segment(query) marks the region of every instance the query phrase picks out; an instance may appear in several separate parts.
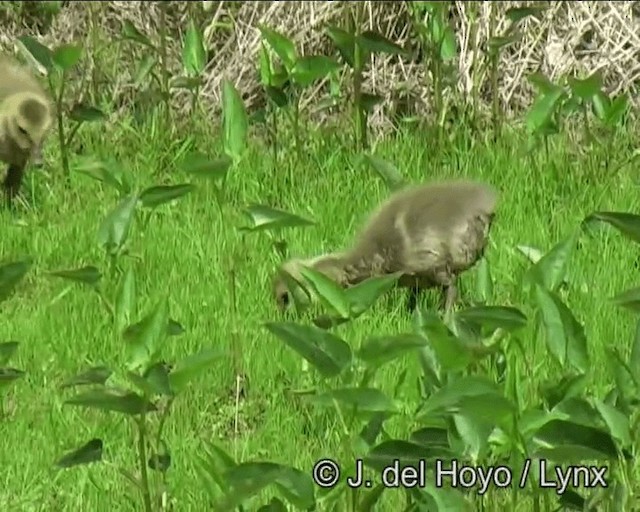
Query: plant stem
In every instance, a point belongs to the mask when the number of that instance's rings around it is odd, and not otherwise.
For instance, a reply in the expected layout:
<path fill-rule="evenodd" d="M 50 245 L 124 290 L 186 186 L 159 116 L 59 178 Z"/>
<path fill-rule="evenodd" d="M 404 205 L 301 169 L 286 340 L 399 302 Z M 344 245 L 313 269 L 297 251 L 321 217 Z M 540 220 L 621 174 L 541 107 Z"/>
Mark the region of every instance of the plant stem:
<path fill-rule="evenodd" d="M 147 467 L 146 438 L 146 414 L 143 412 L 137 421 L 138 433 L 138 460 L 141 479 L 142 494 L 145 512 L 152 512 L 153 510 L 151 498 L 151 492 L 149 486 L 149 481 Z"/>

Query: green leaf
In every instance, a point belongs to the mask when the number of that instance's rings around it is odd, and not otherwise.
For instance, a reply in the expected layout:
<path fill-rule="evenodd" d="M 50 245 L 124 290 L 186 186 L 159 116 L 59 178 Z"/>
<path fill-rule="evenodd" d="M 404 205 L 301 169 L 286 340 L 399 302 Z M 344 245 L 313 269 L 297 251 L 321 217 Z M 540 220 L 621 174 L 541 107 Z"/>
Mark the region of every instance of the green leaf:
<path fill-rule="evenodd" d="M 134 393 L 121 393 L 114 390 L 104 389 L 98 389 L 83 393 L 65 401 L 65 404 L 78 406 L 111 412 L 115 412 L 133 416 L 138 415 L 144 412 L 151 412 L 156 410 L 155 405 L 149 402 L 140 396 Z"/>
<path fill-rule="evenodd" d="M 537 91 L 543 95 L 547 95 L 559 91 L 563 91 L 563 89 L 554 83 L 548 78 L 543 74 L 539 72 L 535 72 L 527 76 L 527 80 L 536 87 Z"/>
<path fill-rule="evenodd" d="M 640 215 L 623 212 L 604 212 L 595 212 L 586 217 L 583 221 L 583 225 L 591 224 L 597 221 L 606 223 L 614 227 L 625 236 L 636 243 L 640 243 Z"/>
<path fill-rule="evenodd" d="M 533 105 L 526 116 L 526 126 L 530 133 L 537 133 L 551 121 L 552 117 L 561 101 L 566 94 L 562 88 L 557 88 L 550 92 L 542 94 L 537 97 Z"/>
<path fill-rule="evenodd" d="M 605 115 L 605 121 L 607 125 L 612 127 L 617 125 L 621 123 L 624 117 L 629 109 L 629 99 L 627 95 L 623 93 L 614 99 L 611 103 Z"/>
<path fill-rule="evenodd" d="M 261 82 L 262 87 L 266 87 L 272 84 L 273 66 L 270 56 L 264 41 L 260 41 L 260 52 L 259 67 Z"/>
<path fill-rule="evenodd" d="M 188 26 L 182 52 L 182 58 L 183 66 L 187 74 L 192 76 L 199 75 L 204 71 L 206 64 L 206 51 L 203 39 L 203 35 L 194 21 L 190 19 Z"/>
<path fill-rule="evenodd" d="M 152 54 L 148 54 L 143 56 L 136 69 L 133 82 L 136 88 L 140 87 L 151 74 L 152 76 L 153 69 L 158 61 Z"/>
<path fill-rule="evenodd" d="M 291 77 L 294 82 L 303 87 L 307 87 L 316 81 L 324 78 L 339 67 L 338 63 L 332 58 L 321 55 L 316 55 L 312 56 L 304 56 L 299 58 L 291 71 Z"/>
<path fill-rule="evenodd" d="M 349 67 L 353 68 L 355 60 L 354 56 L 355 52 L 355 36 L 336 26 L 329 26 L 326 30 L 327 35 L 328 35 Z"/>
<path fill-rule="evenodd" d="M 66 388 L 84 385 L 104 385 L 111 376 L 113 372 L 105 366 L 97 366 L 91 368 L 64 382 L 61 386 L 62 389 Z"/>
<path fill-rule="evenodd" d="M 177 394 L 186 389 L 187 385 L 197 377 L 204 371 L 212 366 L 215 361 L 221 358 L 221 352 L 211 349 L 206 349 L 198 353 L 193 354 L 181 360 L 172 371 L 169 376 L 171 387 Z"/>
<path fill-rule="evenodd" d="M 536 283 L 551 291 L 556 291 L 565 280 L 569 261 L 575 250 L 579 235 L 579 230 L 576 230 L 569 236 L 557 244 L 528 269 L 525 278 L 530 282 Z"/>
<path fill-rule="evenodd" d="M 142 33 L 128 20 L 124 20 L 122 27 L 121 36 L 125 39 L 133 41 L 149 47 L 154 49 L 154 46 L 151 42 L 147 36 Z"/>
<path fill-rule="evenodd" d="M 491 55 L 495 55 L 502 49 L 518 41 L 521 37 L 521 33 L 517 32 L 514 32 L 504 36 L 495 36 L 490 38 L 487 43 L 488 48 Z"/>
<path fill-rule="evenodd" d="M 22 260 L 3 264 L 0 267 L 0 303 L 8 299 L 14 292 L 16 287 L 26 275 L 32 264 L 32 260 Z"/>
<path fill-rule="evenodd" d="M 635 379 L 640 382 L 640 318 L 637 320 L 635 334 L 628 365 L 631 372 Z M 0 358 L 2 353 L 0 350 Z"/>
<path fill-rule="evenodd" d="M 459 319 L 472 324 L 494 331 L 499 328 L 508 332 L 512 332 L 527 326 L 527 317 L 517 308 L 505 306 L 480 306 L 467 308 L 456 313 L 455 316 Z"/>
<path fill-rule="evenodd" d="M 99 109 L 95 107 L 88 105 L 80 104 L 76 104 L 72 109 L 69 116 L 72 120 L 79 122 L 94 122 L 101 121 L 106 119 L 106 115 Z"/>
<path fill-rule="evenodd" d="M 583 327 L 576 319 L 573 314 L 556 293 L 547 290 L 536 284 L 535 292 L 536 300 L 539 309 L 541 322 L 546 334 L 546 344 L 553 357 L 563 366 L 568 363 L 581 372 L 586 372 L 589 365 L 586 336 Z"/>
<path fill-rule="evenodd" d="M 136 300 L 136 286 L 135 271 L 133 266 L 129 266 L 127 270 L 120 280 L 115 301 L 115 325 L 118 332 L 122 332 L 131 321 L 135 314 Z"/>
<path fill-rule="evenodd" d="M 559 463 L 578 464 L 586 460 L 607 460 L 614 461 L 619 459 L 615 444 L 609 434 L 598 429 L 569 421 L 556 419 L 545 423 L 535 434 L 533 441 L 543 447 L 537 450 L 536 456 L 552 460 Z"/>
<path fill-rule="evenodd" d="M 618 406 L 626 408 L 629 414 L 631 413 L 630 406 L 637 401 L 639 386 L 638 380 L 632 368 L 623 358 L 617 349 L 608 347 L 606 350 L 607 361 L 613 375 L 616 387 Z"/>
<path fill-rule="evenodd" d="M 384 100 L 383 96 L 378 95 L 364 92 L 361 93 L 359 105 L 365 112 L 370 113 L 372 112 L 376 105 L 381 104 Z"/>
<path fill-rule="evenodd" d="M 571 90 L 572 94 L 580 98 L 584 101 L 588 101 L 602 89 L 602 75 L 600 70 L 597 70 L 588 77 L 582 80 L 571 77 L 568 78 L 568 83 Z"/>
<path fill-rule="evenodd" d="M 103 441 L 98 438 L 94 438 L 82 446 L 66 454 L 56 462 L 56 466 L 60 468 L 67 468 L 102 461 Z"/>
<path fill-rule="evenodd" d="M 363 154 L 362 157 L 365 163 L 369 165 L 373 171 L 375 171 L 384 182 L 387 187 L 390 191 L 394 191 L 406 184 L 405 178 L 395 165 L 387 161 L 373 155 Z"/>
<path fill-rule="evenodd" d="M 53 67 L 53 55 L 50 49 L 43 45 L 33 38 L 29 36 L 23 36 L 18 38 L 20 44 L 22 49 L 26 50 L 26 53 L 47 71 L 51 71 Z"/>
<path fill-rule="evenodd" d="M 608 428 L 611 435 L 615 439 L 624 447 L 631 448 L 632 441 L 630 427 L 630 422 L 628 416 L 624 414 L 613 406 L 607 404 L 600 400 L 595 400 L 594 404 Z"/>
<path fill-rule="evenodd" d="M 290 72 L 294 66 L 298 58 L 298 57 L 294 42 L 279 32 L 264 25 L 257 25 L 263 38 L 280 59 L 285 66 L 288 72 Z"/>
<path fill-rule="evenodd" d="M 336 402 L 346 407 L 355 408 L 358 413 L 381 413 L 394 414 L 399 412 L 397 404 L 378 389 L 362 387 L 356 388 L 344 388 L 332 390 L 316 395 L 311 395 L 307 398 L 314 404 L 329 407 L 334 407 Z"/>
<path fill-rule="evenodd" d="M 222 98 L 223 108 L 222 116 L 223 118 L 224 152 L 236 162 L 242 157 L 247 148 L 248 118 L 243 101 L 239 93 L 231 81 L 224 79 L 223 84 Z"/>
<path fill-rule="evenodd" d="M 230 157 L 226 155 L 212 160 L 202 153 L 196 152 L 192 152 L 185 156 L 180 165 L 181 171 L 191 174 L 195 176 L 217 181 L 225 179 L 233 161 Z"/>
<path fill-rule="evenodd" d="M 505 17 L 510 20 L 514 24 L 516 24 L 525 18 L 533 16 L 537 19 L 541 19 L 541 14 L 545 9 L 541 7 L 513 7 L 508 9 L 505 13 Z"/>
<path fill-rule="evenodd" d="M 338 284 L 322 273 L 311 268 L 302 268 L 300 272 L 304 279 L 310 283 L 313 289 L 324 306 L 334 310 L 342 318 L 350 318 L 350 305 L 344 289 Z"/>
<path fill-rule="evenodd" d="M 453 59 L 457 56 L 457 45 L 456 36 L 454 31 L 448 24 L 444 30 L 443 38 L 440 44 L 440 57 L 444 63 Z"/>
<path fill-rule="evenodd" d="M 397 272 L 397 273 L 371 277 L 361 282 L 356 285 L 346 289 L 346 295 L 351 306 L 352 317 L 356 317 L 360 315 L 370 308 L 378 299 L 396 285 L 397 281 L 403 273 Z"/>
<path fill-rule="evenodd" d="M 122 193 L 126 193 L 129 191 L 122 180 L 122 172 L 119 168 L 115 167 L 110 163 L 100 160 L 93 156 L 77 156 L 71 168 L 75 172 L 83 174 L 108 185 Z"/>
<path fill-rule="evenodd" d="M 160 352 L 162 343 L 168 334 L 168 304 L 166 299 L 162 299 L 156 305 L 152 311 L 141 321 L 139 330 L 127 340 L 128 364 L 128 370 L 135 371 L 141 368 L 147 368 L 151 365 L 156 362 Z"/>
<path fill-rule="evenodd" d="M 399 45 L 391 41 L 381 34 L 375 31 L 363 31 L 357 39 L 357 43 L 363 48 L 372 53 L 384 53 L 392 55 L 401 55 L 406 54 L 406 51 Z"/>
<path fill-rule="evenodd" d="M 112 254 L 120 250 L 127 240 L 129 231 L 138 201 L 137 195 L 133 194 L 122 199 L 111 211 L 105 218 L 101 224 L 98 231 L 98 242 L 108 253 Z"/>
<path fill-rule="evenodd" d="M 64 71 L 68 71 L 69 70 L 78 64 L 82 56 L 82 48 L 79 46 L 71 44 L 62 44 L 53 51 L 52 58 L 54 64 Z"/>
<path fill-rule="evenodd" d="M 62 278 L 71 281 L 82 284 L 85 284 L 92 287 L 96 286 L 102 277 L 101 272 L 94 266 L 86 266 L 81 268 L 69 270 L 62 270 L 49 272 L 49 275 Z"/>
<path fill-rule="evenodd" d="M 632 289 L 621 292 L 611 299 L 614 304 L 624 307 L 632 311 L 636 312 L 640 312 L 640 286 Z"/>
<path fill-rule="evenodd" d="M 269 100 L 271 100 L 278 108 L 282 108 L 286 107 L 289 103 L 289 98 L 281 88 L 270 86 L 265 87 L 265 92 Z"/>
<path fill-rule="evenodd" d="M 314 326 L 301 325 L 290 322 L 279 322 L 277 323 L 266 323 L 265 327 L 318 370 L 323 377 L 328 378 L 335 377 L 341 374 L 352 362 L 352 353 L 349 344 L 334 334 Z"/>
<path fill-rule="evenodd" d="M 476 293 L 479 298 L 478 303 L 485 304 L 491 300 L 493 296 L 493 281 L 488 263 L 486 258 L 481 258 L 477 265 Z"/>
<path fill-rule="evenodd" d="M 196 187 L 192 184 L 169 185 L 163 185 L 150 187 L 141 192 L 139 198 L 143 207 L 150 208 L 152 209 L 169 202 L 174 201 L 192 192 Z"/>
<path fill-rule="evenodd" d="M 0 366 L 8 363 L 8 362 L 16 351 L 19 345 L 19 343 L 15 341 L 8 342 L 4 342 L 0 343 Z"/>
<path fill-rule="evenodd" d="M 429 342 L 429 345 L 435 354 L 438 363 L 447 371 L 459 371 L 465 369 L 471 362 L 474 358 L 470 348 L 463 343 L 459 338 L 452 333 L 449 329 L 435 313 L 430 313 L 423 315 L 420 324 L 420 329 Z"/>
<path fill-rule="evenodd" d="M 302 227 L 315 225 L 315 222 L 281 210 L 262 205 L 252 204 L 242 211 L 251 221 L 253 226 L 240 228 L 241 230 L 250 231 L 252 232 L 285 228 Z"/>
<path fill-rule="evenodd" d="M 203 80 L 201 76 L 176 76 L 171 79 L 169 86 L 172 89 L 183 89 L 193 91 L 199 87 L 201 87 L 203 83 Z"/>
<path fill-rule="evenodd" d="M 422 348 L 427 344 L 427 339 L 418 335 L 407 333 L 389 336 L 378 336 L 370 338 L 363 343 L 357 353 L 357 357 L 363 361 L 369 366 L 377 368 L 386 363 Z"/>
<path fill-rule="evenodd" d="M 25 375 L 25 372 L 21 370 L 13 368 L 0 368 L 0 388 L 4 388 L 8 386 L 17 380 Z"/>
<path fill-rule="evenodd" d="M 370 450 L 364 459 L 364 464 L 377 471 L 382 471 L 389 467 L 398 467 L 400 470 L 410 465 L 415 467 L 429 461 L 440 454 L 435 453 L 429 448 L 417 443 L 398 439 L 390 439 L 381 442 Z"/>

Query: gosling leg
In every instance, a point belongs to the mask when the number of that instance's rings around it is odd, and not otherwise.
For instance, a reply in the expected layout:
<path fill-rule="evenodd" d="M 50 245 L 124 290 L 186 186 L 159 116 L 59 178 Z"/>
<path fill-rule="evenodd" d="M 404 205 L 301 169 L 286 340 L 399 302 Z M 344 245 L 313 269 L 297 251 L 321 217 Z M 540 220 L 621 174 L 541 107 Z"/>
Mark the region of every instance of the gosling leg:
<path fill-rule="evenodd" d="M 14 165 L 16 164 L 12 164 L 8 166 L 6 177 L 3 183 L 3 187 L 5 191 L 6 196 L 9 201 L 13 200 L 18 193 L 23 179 L 24 171 L 24 166 Z"/>
<path fill-rule="evenodd" d="M 455 280 L 453 280 L 449 285 L 443 287 L 444 307 L 445 314 L 448 314 L 451 310 L 458 297 L 458 292 Z"/>
<path fill-rule="evenodd" d="M 409 287 L 408 295 L 407 308 L 410 314 L 414 312 L 417 306 L 419 297 L 420 297 L 421 288 L 418 285 Z"/>

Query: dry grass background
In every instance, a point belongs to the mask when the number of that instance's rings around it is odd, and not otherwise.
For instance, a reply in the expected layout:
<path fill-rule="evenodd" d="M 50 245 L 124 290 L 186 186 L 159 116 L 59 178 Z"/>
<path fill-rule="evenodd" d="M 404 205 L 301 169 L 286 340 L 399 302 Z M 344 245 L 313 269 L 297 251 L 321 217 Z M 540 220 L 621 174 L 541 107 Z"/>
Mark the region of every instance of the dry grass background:
<path fill-rule="evenodd" d="M 627 92 L 636 104 L 640 79 L 640 2 L 606 1 L 537 2 L 547 7 L 541 20 L 529 17 L 522 25 L 523 39 L 503 51 L 499 93 L 507 112 L 516 113 L 531 102 L 532 89 L 525 78 L 531 72 L 540 71 L 554 80 L 569 73 L 584 76 L 600 68 L 604 70 L 606 88 L 609 93 Z M 260 90 L 256 68 L 260 37 L 257 25 L 263 23 L 292 37 L 303 54 L 331 52 L 330 43 L 321 30 L 326 23 L 341 24 L 353 2 L 335 1 L 264 1 L 246 2 L 220 1 L 216 2 L 168 2 L 168 27 L 171 40 L 170 51 L 175 71 L 179 73 L 181 36 L 190 15 L 204 26 L 210 57 L 203 95 L 214 109 L 220 104 L 220 83 L 225 76 L 234 80 L 249 107 L 260 103 Z M 0 45 L 9 49 L 17 36 L 27 33 L 49 44 L 83 40 L 89 52 L 87 69 L 94 78 L 99 77 L 102 91 L 119 105 L 134 97 L 131 88 L 136 50 L 131 43 L 116 52 L 113 43 L 119 36 L 123 20 L 128 20 L 145 33 L 153 35 L 157 32 L 159 8 L 158 2 L 121 1 L 105 2 L 78 2 L 63 2 L 63 9 L 48 23 L 43 23 L 29 2 L 20 2 L 23 7 L 7 6 L 13 2 L 1 2 L 0 20 L 4 29 L 0 37 Z M 448 92 L 470 102 L 473 85 L 478 85 L 481 99 L 487 106 L 491 94 L 484 53 L 473 51 L 477 47 L 486 47 L 492 9 L 497 9 L 498 34 L 504 31 L 508 22 L 504 16 L 506 9 L 526 2 L 479 2 L 457 1 L 452 3 L 450 18 L 456 29 L 459 50 L 457 90 Z M 407 93 L 416 100 L 415 111 L 422 112 L 429 109 L 430 93 L 425 64 L 375 56 L 365 86 L 387 97 L 386 108 L 371 120 L 373 124 L 384 125 L 393 100 Z M 367 1 L 366 6 L 370 26 L 400 44 L 413 47 L 411 27 L 405 2 L 387 1 Z M 176 96 L 177 105 L 189 105 L 185 97 Z M 110 68 L 104 64 L 110 59 L 118 61 Z M 314 102 L 313 90 L 306 101 Z M 481 61 L 474 64 L 474 54 Z"/>

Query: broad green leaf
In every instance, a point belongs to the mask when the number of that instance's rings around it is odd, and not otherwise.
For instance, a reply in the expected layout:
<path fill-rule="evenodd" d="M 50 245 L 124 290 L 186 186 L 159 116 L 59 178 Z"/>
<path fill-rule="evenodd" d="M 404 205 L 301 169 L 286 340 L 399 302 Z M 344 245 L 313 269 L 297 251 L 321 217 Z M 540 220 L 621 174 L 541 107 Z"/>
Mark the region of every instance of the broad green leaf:
<path fill-rule="evenodd" d="M 316 81 L 324 78 L 339 67 L 337 62 L 332 58 L 321 55 L 316 55 L 312 56 L 304 56 L 299 58 L 291 71 L 291 76 L 294 82 L 303 87 L 307 87 Z"/>
<path fill-rule="evenodd" d="M 335 311 L 341 318 L 350 318 L 350 305 L 344 289 L 338 284 L 324 274 L 311 268 L 302 268 L 300 271 L 303 278 L 310 283 L 313 289 L 324 306 Z"/>
<path fill-rule="evenodd" d="M 638 318 L 636 325 L 635 334 L 628 365 L 632 374 L 636 380 L 636 381 L 640 381 L 640 318 Z"/>
<path fill-rule="evenodd" d="M 420 326 L 421 331 L 427 339 L 430 346 L 434 353 L 438 363 L 447 371 L 459 371 L 465 369 L 474 359 L 471 347 L 464 344 L 458 337 L 453 334 L 437 315 L 431 313 L 423 316 Z"/>
<path fill-rule="evenodd" d="M 493 296 L 493 280 L 491 274 L 489 265 L 486 258 L 481 258 L 477 266 L 476 293 L 479 298 L 479 304 L 485 304 L 491 301 Z"/>
<path fill-rule="evenodd" d="M 385 484 L 379 483 L 369 490 L 361 490 L 361 493 L 359 497 L 358 505 L 360 512 L 374 512 L 377 508 L 376 509 L 384 491 L 389 488 Z"/>
<path fill-rule="evenodd" d="M 14 368 L 0 368 L 0 389 L 7 387 L 18 379 L 23 377 L 25 375 L 24 371 Z"/>
<path fill-rule="evenodd" d="M 583 326 L 579 323 L 570 310 L 556 293 L 547 290 L 536 284 L 535 291 L 536 301 L 539 309 L 540 319 L 546 335 L 545 340 L 548 348 L 553 357 L 564 367 L 567 363 L 582 372 L 586 372 L 589 365 L 587 342 Z"/>
<path fill-rule="evenodd" d="M 32 264 L 31 259 L 11 262 L 0 265 L 0 303 L 8 299 L 13 293 L 16 287 L 23 279 L 26 275 Z"/>
<path fill-rule="evenodd" d="M 357 353 L 357 357 L 363 361 L 368 365 L 374 367 L 378 367 L 388 362 L 424 347 L 427 343 L 427 339 L 415 334 L 406 333 L 402 334 L 387 336 L 377 336 L 370 338 L 363 343 Z"/>
<path fill-rule="evenodd" d="M 572 94 L 580 98 L 584 101 L 588 101 L 602 89 L 602 75 L 600 70 L 597 70 L 585 79 L 576 79 L 572 77 L 568 77 L 568 83 L 571 90 Z"/>
<path fill-rule="evenodd" d="M 115 301 L 115 324 L 117 332 L 121 332 L 131 323 L 132 319 L 136 312 L 136 284 L 135 271 L 133 266 L 129 266 L 120 280 Z"/>
<path fill-rule="evenodd" d="M 465 398 L 469 398 L 478 397 L 483 395 L 496 396 L 503 396 L 502 392 L 499 386 L 493 382 L 488 377 L 477 375 L 470 375 L 457 378 L 435 392 L 425 400 L 419 414 L 419 418 L 428 419 L 432 414 L 445 412 L 458 405 Z"/>
<path fill-rule="evenodd" d="M 528 75 L 527 79 L 537 90 L 542 95 L 548 95 L 555 92 L 560 92 L 564 90 L 559 86 L 554 83 L 547 77 L 543 74 L 539 72 L 535 72 Z"/>
<path fill-rule="evenodd" d="M 626 237 L 635 242 L 640 243 L 640 215 L 623 212 L 595 212 L 586 217 L 583 221 L 583 224 L 588 225 L 597 221 L 604 222 L 612 226 L 622 233 Z"/>
<path fill-rule="evenodd" d="M 93 156 L 77 156 L 72 165 L 71 169 L 75 172 L 88 176 L 98 181 L 106 184 L 112 187 L 122 193 L 127 193 L 128 189 L 122 179 L 122 171 L 111 162 L 107 162 L 100 160 Z"/>
<path fill-rule="evenodd" d="M 181 162 L 180 167 L 182 171 L 191 174 L 195 176 L 209 179 L 213 181 L 224 180 L 233 162 L 233 160 L 227 155 L 212 160 L 202 153 L 194 152 L 186 155 Z"/>
<path fill-rule="evenodd" d="M 401 55 L 407 52 L 399 45 L 391 41 L 381 34 L 377 32 L 368 30 L 361 33 L 357 40 L 358 44 L 369 52 L 374 53 L 384 53 L 394 55 Z"/>
<path fill-rule="evenodd" d="M 624 414 L 613 406 L 607 404 L 600 400 L 595 400 L 594 404 L 608 428 L 611 435 L 615 439 L 624 447 L 630 447 L 632 443 L 630 427 L 630 422 L 628 416 Z"/>
<path fill-rule="evenodd" d="M 226 494 L 221 500 L 215 503 L 213 510 L 232 510 L 267 488 L 273 486 L 296 508 L 300 510 L 307 510 L 315 507 L 314 485 L 310 475 L 291 467 L 269 462 L 246 462 L 231 467 L 225 471 L 223 478 L 228 487 Z"/>
<path fill-rule="evenodd" d="M 288 71 L 291 71 L 295 64 L 298 58 L 297 52 L 293 41 L 288 38 L 279 32 L 264 25 L 259 25 L 258 27 L 263 38 L 280 59 Z"/>
<path fill-rule="evenodd" d="M 272 86 L 268 86 L 264 89 L 267 96 L 278 108 L 282 108 L 286 107 L 289 103 L 289 98 L 284 91 L 280 88 Z"/>
<path fill-rule="evenodd" d="M 126 242 L 131 224 L 134 217 L 135 209 L 138 202 L 138 195 L 132 194 L 122 199 L 110 212 L 105 218 L 101 224 L 98 231 L 98 242 L 107 252 L 111 254 L 118 251 Z"/>
<path fill-rule="evenodd" d="M 140 193 L 139 198 L 143 207 L 149 208 L 153 209 L 161 205 L 178 199 L 192 192 L 196 187 L 192 184 L 185 183 L 187 184 L 171 185 L 162 185 L 150 187 Z"/>
<path fill-rule="evenodd" d="M 406 184 L 405 178 L 395 165 L 381 158 L 372 155 L 364 154 L 362 156 L 364 162 L 370 166 L 372 170 L 376 172 L 382 179 L 389 190 L 392 191 L 399 189 Z"/>
<path fill-rule="evenodd" d="M 608 125 L 612 127 L 617 125 L 622 122 L 623 119 L 629 109 L 629 99 L 627 95 L 623 93 L 615 98 L 611 103 L 605 114 L 605 121 Z"/>
<path fill-rule="evenodd" d="M 565 375 L 559 381 L 554 378 L 548 381 L 543 382 L 540 386 L 540 391 L 549 408 L 553 408 L 559 403 L 570 398 L 582 396 L 587 384 L 587 374 L 578 374 L 576 375 Z"/>
<path fill-rule="evenodd" d="M 104 385 L 111 376 L 113 372 L 105 366 L 95 366 L 69 379 L 62 384 L 61 388 L 66 388 L 84 385 Z"/>
<path fill-rule="evenodd" d="M 619 460 L 615 444 L 609 434 L 598 429 L 569 421 L 555 419 L 546 423 L 535 433 L 534 441 L 545 448 L 538 448 L 538 454 L 544 458 L 548 458 L 558 463 L 576 464 L 588 460 Z"/>
<path fill-rule="evenodd" d="M 397 404 L 378 389 L 362 387 L 356 388 L 346 388 L 336 389 L 307 397 L 315 404 L 330 407 L 335 406 L 335 402 L 350 408 L 355 408 L 358 413 L 386 413 L 393 414 L 399 412 Z"/>
<path fill-rule="evenodd" d="M 540 7 L 513 7 L 508 9 L 505 13 L 505 17 L 515 24 L 524 19 L 531 16 L 540 19 L 544 8 Z"/>
<path fill-rule="evenodd" d="M 87 285 L 92 287 L 96 286 L 102 277 L 101 271 L 94 266 L 87 266 L 77 269 L 53 271 L 49 272 L 49 275 L 62 278 L 71 281 Z"/>
<path fill-rule="evenodd" d="M 640 312 L 640 286 L 632 289 L 622 292 L 613 297 L 611 301 L 618 306 L 624 307 L 632 311 L 636 312 Z"/>
<path fill-rule="evenodd" d="M 123 333 L 123 337 L 125 341 L 130 341 L 136 339 L 140 334 L 145 327 L 145 321 L 144 319 L 139 322 L 132 324 L 125 328 Z M 183 334 L 185 331 L 184 327 L 178 322 L 170 318 L 168 322 L 167 328 L 166 332 L 167 336 L 177 336 Z"/>
<path fill-rule="evenodd" d="M 162 299 L 156 304 L 154 308 L 141 322 L 141 328 L 136 334 L 128 340 L 126 345 L 128 356 L 128 370 L 135 371 L 141 368 L 145 369 L 157 361 L 157 358 L 162 347 L 162 343 L 167 336 L 168 320 L 168 304 L 166 299 Z"/>
<path fill-rule="evenodd" d="M 365 280 L 352 287 L 346 289 L 346 294 L 350 304 L 352 315 L 354 318 L 360 315 L 370 308 L 380 297 L 396 285 L 397 281 L 402 274 L 399 272 L 397 273 L 372 277 Z"/>
<path fill-rule="evenodd" d="M 149 402 L 140 396 L 134 393 L 121 393 L 114 390 L 104 389 L 98 389 L 83 393 L 65 401 L 65 404 L 120 413 L 128 415 L 138 415 L 144 412 L 152 412 L 156 410 L 155 405 Z"/>
<path fill-rule="evenodd" d="M 199 87 L 203 86 L 203 80 L 201 76 L 176 76 L 171 78 L 169 85 L 170 89 L 183 89 L 193 91 Z"/>
<path fill-rule="evenodd" d="M 153 55 L 149 54 L 144 55 L 138 64 L 134 77 L 133 83 L 135 87 L 140 87 L 152 73 L 152 72 L 158 61 Z"/>
<path fill-rule="evenodd" d="M 516 42 L 521 39 L 521 33 L 517 32 L 513 32 L 509 34 L 502 36 L 495 36 L 490 38 L 487 43 L 488 48 L 490 54 L 494 55 L 504 48 Z"/>
<path fill-rule="evenodd" d="M 223 80 L 222 102 L 223 132 L 224 152 L 236 162 L 240 160 L 247 148 L 248 118 L 242 98 L 232 82 L 228 80 Z"/>
<path fill-rule="evenodd" d="M 556 291 L 561 284 L 565 281 L 569 261 L 575 250 L 580 232 L 576 230 L 569 236 L 557 244 L 543 256 L 533 265 L 529 269 L 526 274 L 526 279 L 531 282 L 536 283 L 551 291 Z"/>
<path fill-rule="evenodd" d="M 260 51 L 259 68 L 261 81 L 261 85 L 264 87 L 271 85 L 272 81 L 273 67 L 270 56 L 264 41 L 260 41 Z"/>
<path fill-rule="evenodd" d="M 7 364 L 8 362 L 16 351 L 19 345 L 18 341 L 11 341 L 9 342 L 4 342 L 0 343 L 0 366 Z"/>
<path fill-rule="evenodd" d="M 79 46 L 71 44 L 63 44 L 55 49 L 52 55 L 52 59 L 56 66 L 57 66 L 62 70 L 66 72 L 78 64 L 82 56 L 82 48 Z"/>
<path fill-rule="evenodd" d="M 637 401 L 639 387 L 639 383 L 633 369 L 627 363 L 620 354 L 617 348 L 606 348 L 607 361 L 613 375 L 616 386 L 616 390 L 618 395 L 618 406 L 625 407 L 630 414 L 630 404 Z"/>
<path fill-rule="evenodd" d="M 151 42 L 147 36 L 142 33 L 128 20 L 124 20 L 122 27 L 121 36 L 126 39 L 140 43 L 151 48 L 154 48 L 154 46 Z"/>
<path fill-rule="evenodd" d="M 60 468 L 67 468 L 102 461 L 103 441 L 98 438 L 94 438 L 82 446 L 66 454 L 56 462 L 56 466 Z"/>
<path fill-rule="evenodd" d="M 560 87 L 548 93 L 544 93 L 538 96 L 526 116 L 526 125 L 529 132 L 536 133 L 549 123 L 561 100 L 566 94 Z"/>
<path fill-rule="evenodd" d="M 429 461 L 435 458 L 439 457 L 440 453 L 434 451 L 429 447 L 413 442 L 397 439 L 392 439 L 383 441 L 371 449 L 364 459 L 364 464 L 377 471 L 382 471 L 388 468 L 397 468 L 401 471 L 404 467 L 411 466 L 416 467 L 421 464 L 429 465 Z"/>
<path fill-rule="evenodd" d="M 333 42 L 342 57 L 349 67 L 353 68 L 355 60 L 354 54 L 355 52 L 355 39 L 354 35 L 336 26 L 330 26 L 326 28 L 326 33 Z"/>
<path fill-rule="evenodd" d="M 251 221 L 253 226 L 240 228 L 241 230 L 250 231 L 259 231 L 286 228 L 301 227 L 310 226 L 315 224 L 315 222 L 284 211 L 276 209 L 263 205 L 251 204 L 242 211 Z"/>
<path fill-rule="evenodd" d="M 288 322 L 280 322 L 276 323 L 266 323 L 265 327 L 273 334 L 295 351 L 313 366 L 326 378 L 336 377 L 344 371 L 352 362 L 352 354 L 350 346 L 343 340 L 337 336 L 320 328 Z"/>
<path fill-rule="evenodd" d="M 18 38 L 21 47 L 20 50 L 24 49 L 31 57 L 33 59 L 48 72 L 53 68 L 53 55 L 51 50 L 37 41 L 33 37 L 27 36 L 22 36 Z"/>
<path fill-rule="evenodd" d="M 603 91 L 598 91 L 591 99 L 593 110 L 597 118 L 604 121 L 608 111 L 610 107 L 610 100 Z"/>
<path fill-rule="evenodd" d="M 186 357 L 176 364 L 176 366 L 171 372 L 169 376 L 171 387 L 176 393 L 180 393 L 185 390 L 189 383 L 199 376 L 203 372 L 212 366 L 214 362 L 223 356 L 219 351 L 211 349 L 206 349 L 198 353 Z"/>
<path fill-rule="evenodd" d="M 204 71 L 206 64 L 206 51 L 203 39 L 204 36 L 192 18 L 189 22 L 182 50 L 182 60 L 184 69 L 188 75 L 199 75 Z"/>
<path fill-rule="evenodd" d="M 526 326 L 527 322 L 527 317 L 517 308 L 505 306 L 479 306 L 467 308 L 456 313 L 456 317 L 465 321 L 488 329 L 492 331 L 499 328 L 504 330 L 510 332 L 520 329 Z"/>
<path fill-rule="evenodd" d="M 95 107 L 89 105 L 79 104 L 75 104 L 68 116 L 73 120 L 79 122 L 94 122 L 101 121 L 106 119 L 106 115 L 99 109 Z"/>
<path fill-rule="evenodd" d="M 366 113 L 371 113 L 376 106 L 384 101 L 384 97 L 374 94 L 364 92 L 361 93 L 359 105 Z"/>

